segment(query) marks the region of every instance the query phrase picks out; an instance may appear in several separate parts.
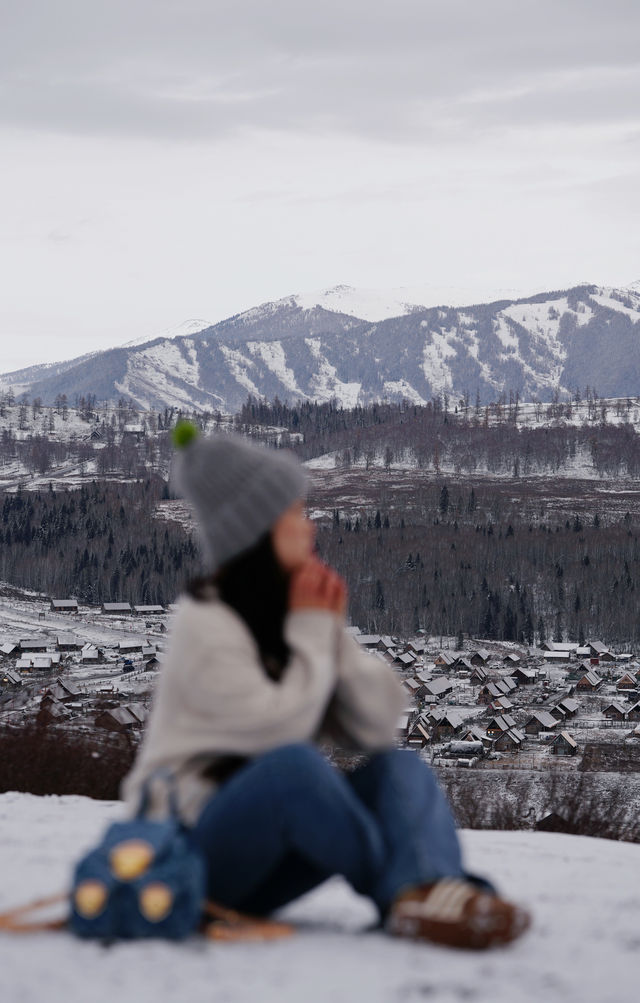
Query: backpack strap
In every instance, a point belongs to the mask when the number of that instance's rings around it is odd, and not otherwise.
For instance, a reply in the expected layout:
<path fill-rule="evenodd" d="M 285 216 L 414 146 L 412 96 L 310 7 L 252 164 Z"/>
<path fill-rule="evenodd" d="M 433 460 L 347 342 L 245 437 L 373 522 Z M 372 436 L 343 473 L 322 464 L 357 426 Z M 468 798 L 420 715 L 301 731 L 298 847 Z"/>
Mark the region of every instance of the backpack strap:
<path fill-rule="evenodd" d="M 152 772 L 146 779 L 142 785 L 138 807 L 135 816 L 138 819 L 145 817 L 151 799 L 153 783 L 158 780 L 165 782 L 167 795 L 167 801 L 170 817 L 179 820 L 179 815 L 176 788 L 176 779 L 174 774 L 167 768 L 160 767 Z"/>
<path fill-rule="evenodd" d="M 292 936 L 295 932 L 294 927 L 289 924 L 260 917 L 252 917 L 221 906 L 207 899 L 203 904 L 203 913 L 212 920 L 204 926 L 203 933 L 208 939 L 228 941 L 261 941 L 277 939 Z"/>
<path fill-rule="evenodd" d="M 27 933 L 64 929 L 69 921 L 66 917 L 55 920 L 30 920 L 22 918 L 34 912 L 55 904 L 70 901 L 67 893 L 61 893 L 37 900 L 31 903 L 8 910 L 0 915 L 0 931 Z"/>
<path fill-rule="evenodd" d="M 295 932 L 292 925 L 263 918 L 247 916 L 208 900 L 203 903 L 203 914 L 212 921 L 204 925 L 203 932 L 208 939 L 226 941 L 264 941 L 291 936 Z M 37 900 L 28 904 L 16 907 L 0 914 L 0 932 L 29 933 L 60 930 L 67 928 L 68 922 L 67 917 L 54 920 L 30 920 L 23 918 L 37 911 L 59 903 L 69 901 L 69 894 L 61 893 Z"/>

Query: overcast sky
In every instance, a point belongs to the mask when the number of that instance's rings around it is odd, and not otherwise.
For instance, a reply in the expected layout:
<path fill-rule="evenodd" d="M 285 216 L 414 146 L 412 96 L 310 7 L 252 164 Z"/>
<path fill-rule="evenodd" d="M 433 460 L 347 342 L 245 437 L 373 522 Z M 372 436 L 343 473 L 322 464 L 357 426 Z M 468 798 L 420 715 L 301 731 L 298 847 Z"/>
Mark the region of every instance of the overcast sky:
<path fill-rule="evenodd" d="M 192 318 L 215 321 L 269 299 L 344 283 L 371 288 L 424 285 L 533 291 L 585 281 L 622 286 L 640 278 L 640 4 L 633 0 L 277 0 L 0 0 L 0 372 L 37 362 L 65 358 L 159 332 Z"/>

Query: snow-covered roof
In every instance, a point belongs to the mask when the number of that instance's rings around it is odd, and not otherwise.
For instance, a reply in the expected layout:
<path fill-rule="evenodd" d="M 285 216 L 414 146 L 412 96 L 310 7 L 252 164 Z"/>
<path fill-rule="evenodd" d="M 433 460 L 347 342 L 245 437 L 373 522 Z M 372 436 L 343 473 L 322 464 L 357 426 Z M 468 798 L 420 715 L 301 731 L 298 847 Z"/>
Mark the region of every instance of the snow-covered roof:
<path fill-rule="evenodd" d="M 581 677 L 578 681 L 579 682 L 586 680 L 591 686 L 596 687 L 603 681 L 594 671 L 590 669 L 585 673 Z"/>
<path fill-rule="evenodd" d="M 440 678 L 433 679 L 424 684 L 429 695 L 436 696 L 441 695 L 453 689 L 455 685 L 455 682 L 445 677 L 438 677 Z"/>
<path fill-rule="evenodd" d="M 573 713 L 577 711 L 580 705 L 576 699 L 569 697 L 559 700 L 558 705 L 563 708 L 569 713 Z"/>
<path fill-rule="evenodd" d="M 608 705 L 603 708 L 603 712 L 605 715 L 608 711 L 613 709 L 624 716 L 626 716 L 628 708 L 618 701 L 614 700 L 609 703 Z"/>
<path fill-rule="evenodd" d="M 573 748 L 577 748 L 577 743 L 569 733 L 564 730 L 554 737 L 553 744 L 559 743 L 563 741 Z"/>
<path fill-rule="evenodd" d="M 528 723 L 534 720 L 538 721 L 542 727 L 548 730 L 552 730 L 556 728 L 558 724 L 558 720 L 551 715 L 548 711 L 540 710 L 535 710 L 526 723 Z"/>

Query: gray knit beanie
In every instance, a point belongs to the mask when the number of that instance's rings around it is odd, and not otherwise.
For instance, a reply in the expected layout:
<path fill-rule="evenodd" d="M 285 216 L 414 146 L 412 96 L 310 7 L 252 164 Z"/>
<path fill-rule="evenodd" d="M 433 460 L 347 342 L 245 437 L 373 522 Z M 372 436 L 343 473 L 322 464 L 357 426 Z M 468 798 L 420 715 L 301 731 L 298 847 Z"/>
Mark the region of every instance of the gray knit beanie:
<path fill-rule="evenodd" d="M 197 518 L 206 568 L 210 573 L 251 547 L 269 530 L 282 513 L 296 501 L 306 496 L 306 475 L 292 452 L 274 450 L 254 443 L 236 434 L 219 433 L 206 437 L 193 433 L 174 437 L 178 450 L 173 463 L 172 481 L 176 488 L 192 504 Z"/>

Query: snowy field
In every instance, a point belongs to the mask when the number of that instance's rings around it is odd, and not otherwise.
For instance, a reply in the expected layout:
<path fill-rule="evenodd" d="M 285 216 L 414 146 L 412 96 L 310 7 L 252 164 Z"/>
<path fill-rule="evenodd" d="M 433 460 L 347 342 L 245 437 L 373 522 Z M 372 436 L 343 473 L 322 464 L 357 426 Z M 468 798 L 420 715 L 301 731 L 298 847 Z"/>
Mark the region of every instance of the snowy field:
<path fill-rule="evenodd" d="M 519 942 L 506 949 L 478 955 L 392 939 L 369 928 L 374 918 L 373 908 L 337 878 L 282 912 L 299 928 L 293 939 L 265 944 L 220 944 L 194 938 L 186 944 L 134 942 L 105 948 L 58 932 L 23 935 L 0 934 L 0 999 L 5 1003 L 114 1003 L 163 1003 L 169 1001 L 232 1003 L 388 1003 L 417 1001 L 499 1003 L 540 1000 L 573 1003 L 636 1003 L 640 978 L 640 846 L 580 837 L 522 832 L 464 831 L 462 836 L 470 869 L 492 876 L 511 897 L 533 909 L 533 929 Z M 3 876 L 0 888 L 0 910 L 65 888 L 74 859 L 97 839 L 104 825 L 120 816 L 120 805 L 75 797 L 46 797 L 7 793 L 0 795 L 0 854 Z"/>

